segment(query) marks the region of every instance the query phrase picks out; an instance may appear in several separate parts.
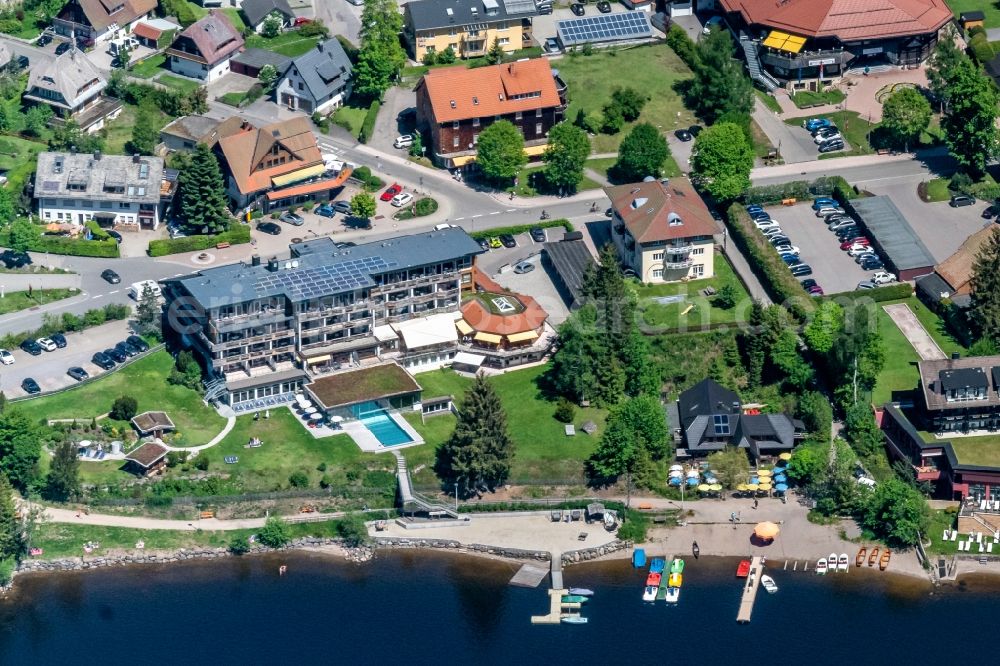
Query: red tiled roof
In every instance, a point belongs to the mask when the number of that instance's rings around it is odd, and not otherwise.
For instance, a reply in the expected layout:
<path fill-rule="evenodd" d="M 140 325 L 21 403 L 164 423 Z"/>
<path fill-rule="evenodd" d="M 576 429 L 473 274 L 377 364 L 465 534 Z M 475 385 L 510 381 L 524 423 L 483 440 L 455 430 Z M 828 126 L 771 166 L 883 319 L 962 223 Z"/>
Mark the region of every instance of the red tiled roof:
<path fill-rule="evenodd" d="M 219 147 L 240 191 L 246 194 L 271 188 L 271 178 L 323 163 L 322 155 L 316 141 L 310 120 L 304 117 L 297 117 L 285 121 L 281 121 L 259 128 L 247 124 L 238 132 L 220 139 Z M 277 143 L 294 158 L 283 164 L 263 169 L 256 168 Z"/>
<path fill-rule="evenodd" d="M 487 117 L 558 106 L 560 100 L 550 65 L 545 57 L 536 59 L 469 69 L 465 65 L 430 70 L 422 79 L 419 85 L 425 88 L 432 106 L 435 122 L 440 123 L 479 117 Z M 539 96 L 511 99 L 518 95 L 528 95 L 539 92 Z"/>
<path fill-rule="evenodd" d="M 547 319 L 547 313 L 532 297 L 514 293 L 503 288 L 477 269 L 474 276 L 476 287 L 489 293 L 501 294 L 517 300 L 525 308 L 521 313 L 510 315 L 494 315 L 480 300 L 479 295 L 468 299 L 461 307 L 462 316 L 468 324 L 478 332 L 483 332 L 506 336 L 528 331 L 536 331 L 542 327 Z"/>
<path fill-rule="evenodd" d="M 804 36 L 821 37 L 835 37 L 843 41 L 886 38 L 935 32 L 953 18 L 944 0 L 785 0 L 781 2 L 774 0 L 720 0 L 724 10 L 732 12 L 740 12 L 748 24 L 758 24 Z"/>
<path fill-rule="evenodd" d="M 712 235 L 720 229 L 704 202 L 686 179 L 674 178 L 665 186 L 659 181 L 643 182 L 604 188 L 614 209 L 624 222 L 630 233 L 639 243 L 644 243 Z M 670 224 L 671 213 L 679 217 L 679 224 Z"/>
<path fill-rule="evenodd" d="M 241 50 L 245 44 L 242 37 L 222 11 L 212 9 L 210 13 L 191 25 L 178 35 L 175 41 L 182 39 L 188 39 L 192 41 L 197 49 L 197 55 L 171 47 L 168 51 L 173 55 L 214 65 Z"/>
<path fill-rule="evenodd" d="M 133 30 L 135 36 L 151 40 L 158 40 L 164 31 L 143 22 L 140 23 L 136 24 Z"/>

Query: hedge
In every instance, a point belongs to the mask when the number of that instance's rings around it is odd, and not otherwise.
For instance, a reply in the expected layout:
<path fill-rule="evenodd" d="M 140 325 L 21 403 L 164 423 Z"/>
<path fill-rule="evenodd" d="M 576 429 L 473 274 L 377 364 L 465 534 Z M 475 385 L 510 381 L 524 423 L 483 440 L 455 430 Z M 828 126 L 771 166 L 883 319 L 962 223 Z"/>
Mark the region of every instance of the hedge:
<path fill-rule="evenodd" d="M 360 143 L 366 143 L 373 133 L 374 127 L 381 104 L 379 100 L 373 100 L 370 105 L 368 110 L 364 118 L 358 138 Z"/>
<path fill-rule="evenodd" d="M 871 300 L 877 302 L 893 301 L 906 299 L 913 295 L 913 287 L 907 282 L 902 282 L 885 285 L 872 290 L 858 290 L 828 295 L 823 297 L 826 300 L 833 300 L 840 302 L 847 300 L 853 301 L 858 300 Z"/>
<path fill-rule="evenodd" d="M 666 37 L 666 43 L 688 67 L 694 69 L 698 57 L 695 42 L 690 38 L 685 30 L 679 24 L 673 24 L 668 31 Z"/>
<path fill-rule="evenodd" d="M 982 200 L 991 203 L 1000 196 L 1000 184 L 996 183 L 991 180 L 976 183 L 966 189 L 969 193 Z"/>
<path fill-rule="evenodd" d="M 475 232 L 468 235 L 477 240 L 484 239 L 506 234 L 514 235 L 527 232 L 536 227 L 547 228 L 562 227 L 568 232 L 574 231 L 573 225 L 566 219 L 558 219 L 556 220 L 535 222 L 535 223 L 495 228 L 484 231 Z"/>
<path fill-rule="evenodd" d="M 752 187 L 743 195 L 743 201 L 747 204 L 775 205 L 780 203 L 785 199 L 807 200 L 815 196 L 832 196 L 839 201 L 857 198 L 860 194 L 841 176 L 824 176 L 810 182 L 806 181 L 793 181 L 781 184 Z"/>
<path fill-rule="evenodd" d="M 357 180 L 363 184 L 367 190 L 375 190 L 381 188 L 385 183 L 378 177 L 372 174 L 370 168 L 366 166 L 360 166 L 352 171 L 351 177 Z"/>
<path fill-rule="evenodd" d="M 734 203 L 727 212 L 726 221 L 730 236 L 747 258 L 756 275 L 760 278 L 762 284 L 774 301 L 783 305 L 798 319 L 802 319 L 815 308 L 815 303 L 803 288 L 799 280 L 792 275 L 788 267 L 752 221 L 742 206 Z"/>
<path fill-rule="evenodd" d="M 117 242 L 109 237 L 105 232 L 101 231 L 104 239 L 96 240 L 82 240 L 68 237 L 39 235 L 27 249 L 33 252 L 46 252 L 59 255 L 106 258 L 119 258 L 119 251 Z M 0 246 L 10 247 L 10 227 L 0 231 Z"/>
<path fill-rule="evenodd" d="M 992 46 L 985 33 L 978 33 L 972 37 L 968 44 L 969 50 L 975 60 L 984 65 L 992 60 L 995 54 Z"/>
<path fill-rule="evenodd" d="M 232 245 L 249 243 L 251 239 L 251 231 L 249 225 L 243 224 L 237 224 L 228 231 L 212 235 L 198 235 L 173 239 L 154 240 L 149 243 L 148 254 L 152 257 L 157 257 L 174 254 L 210 249 L 221 243 L 228 243 Z"/>

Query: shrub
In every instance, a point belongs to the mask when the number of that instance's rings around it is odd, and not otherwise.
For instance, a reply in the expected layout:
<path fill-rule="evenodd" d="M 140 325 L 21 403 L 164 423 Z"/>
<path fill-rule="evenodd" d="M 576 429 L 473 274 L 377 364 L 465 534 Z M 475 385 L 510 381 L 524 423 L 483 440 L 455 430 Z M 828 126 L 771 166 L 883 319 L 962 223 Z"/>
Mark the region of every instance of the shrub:
<path fill-rule="evenodd" d="M 959 171 L 952 176 L 949 182 L 949 189 L 955 191 L 964 192 L 973 185 L 973 179 L 967 173 Z"/>
<path fill-rule="evenodd" d="M 476 232 L 469 234 L 473 239 L 478 240 L 506 234 L 514 235 L 526 232 L 533 228 L 538 227 L 545 228 L 562 227 L 568 232 L 575 230 L 571 222 L 565 219 L 542 221 L 529 224 L 517 225 L 506 227 L 494 228 L 489 230 Z"/>
<path fill-rule="evenodd" d="M 648 516 L 629 510 L 618 530 L 617 535 L 619 539 L 636 543 L 640 543 L 645 541 L 649 525 Z"/>
<path fill-rule="evenodd" d="M 327 469 L 327 465 L 325 462 L 321 462 L 317 467 L 317 471 L 321 472 L 325 472 Z"/>
<path fill-rule="evenodd" d="M 245 536 L 236 536 L 229 542 L 228 549 L 231 554 L 238 555 L 242 555 L 248 553 L 250 549 L 249 539 Z"/>
<path fill-rule="evenodd" d="M 123 395 L 114 400 L 110 413 L 110 417 L 115 420 L 128 421 L 132 419 L 137 414 L 137 400 L 133 396 Z"/>
<path fill-rule="evenodd" d="M 104 233 L 104 238 L 100 240 L 82 240 L 59 236 L 40 235 L 34 239 L 28 249 L 30 251 L 72 256 L 108 258 L 119 258 L 118 244 Z M 0 232 L 0 246 L 10 247 L 10 226 Z"/>
<path fill-rule="evenodd" d="M 173 239 L 163 239 L 151 241 L 149 245 L 148 254 L 152 257 L 210 249 L 224 242 L 233 245 L 249 243 L 251 239 L 251 231 L 249 225 L 236 223 L 227 231 L 212 235 L 198 235 Z"/>
<path fill-rule="evenodd" d="M 173 497 L 167 495 L 154 494 L 145 496 L 144 503 L 147 508 L 166 508 L 172 506 L 173 502 Z"/>
<path fill-rule="evenodd" d="M 328 474 L 323 474 L 319 482 L 320 487 L 323 489 L 327 489 L 331 487 L 332 483 L 332 479 Z"/>
<path fill-rule="evenodd" d="M 358 138 L 359 143 L 365 143 L 372 135 L 381 103 L 379 100 L 373 100 L 370 105 L 368 110 L 364 118 Z"/>
<path fill-rule="evenodd" d="M 344 545 L 351 547 L 357 547 L 363 545 L 368 542 L 369 538 L 367 527 L 362 517 L 355 514 L 351 514 L 338 521 L 336 525 L 337 535 L 344 541 Z"/>
<path fill-rule="evenodd" d="M 749 204 L 774 205 L 785 199 L 807 200 L 815 196 L 832 196 L 840 201 L 857 198 L 860 194 L 841 176 L 823 176 L 811 182 L 805 181 L 795 181 L 779 184 L 751 187 L 743 196 L 744 203 Z M 843 199 L 838 198 L 839 190 Z"/>
<path fill-rule="evenodd" d="M 11 556 L 0 559 L 0 586 L 6 586 L 11 582 L 17 563 L 15 557 Z M 15 32 L 20 29 L 20 25 L 13 31 Z"/>
<path fill-rule="evenodd" d="M 351 177 L 361 182 L 365 187 L 365 189 L 372 190 L 381 188 L 385 183 L 378 177 L 373 175 L 369 167 L 365 166 L 361 166 L 354 170 L 351 175 Z"/>
<path fill-rule="evenodd" d="M 271 516 L 267 520 L 257 535 L 257 539 L 264 545 L 271 548 L 283 548 L 290 540 L 287 524 L 279 516 Z"/>
<path fill-rule="evenodd" d="M 422 64 L 429 66 L 436 64 L 436 56 L 435 52 L 426 52 L 422 59 Z"/>
<path fill-rule="evenodd" d="M 667 33 L 666 40 L 667 45 L 673 50 L 684 63 L 693 68 L 697 62 L 698 56 L 695 42 L 691 39 L 683 28 L 679 25 L 673 23 Z"/>
<path fill-rule="evenodd" d="M 558 402 L 554 413 L 554 417 L 556 420 L 567 424 L 572 423 L 575 417 L 575 407 L 571 401 L 564 397 L 561 397 Z"/>
<path fill-rule="evenodd" d="M 994 50 L 985 33 L 978 33 L 968 43 L 970 53 L 976 61 L 984 65 L 992 60 L 994 56 Z"/>
<path fill-rule="evenodd" d="M 184 451 L 170 451 L 167 455 L 167 466 L 172 468 L 182 464 L 187 461 L 190 452 Z"/>
<path fill-rule="evenodd" d="M 851 291 L 838 294 L 832 294 L 824 298 L 824 300 L 834 300 L 839 303 L 844 304 L 849 301 L 862 300 L 871 300 L 875 302 L 880 302 L 900 300 L 908 298 L 913 295 L 913 288 L 908 282 L 900 282 L 879 287 L 875 289 L 859 291 Z"/>
<path fill-rule="evenodd" d="M 291 474 L 289 478 L 289 484 L 295 488 L 304 488 L 309 486 L 309 480 L 307 474 L 301 471 L 296 471 Z"/>
<path fill-rule="evenodd" d="M 422 198 L 415 203 L 414 210 L 415 216 L 424 216 L 429 215 L 437 211 L 438 207 L 438 204 L 436 200 L 432 198 Z"/>
<path fill-rule="evenodd" d="M 210 461 L 207 456 L 202 455 L 197 457 L 194 463 L 195 468 L 201 471 L 207 471 L 209 467 Z"/>

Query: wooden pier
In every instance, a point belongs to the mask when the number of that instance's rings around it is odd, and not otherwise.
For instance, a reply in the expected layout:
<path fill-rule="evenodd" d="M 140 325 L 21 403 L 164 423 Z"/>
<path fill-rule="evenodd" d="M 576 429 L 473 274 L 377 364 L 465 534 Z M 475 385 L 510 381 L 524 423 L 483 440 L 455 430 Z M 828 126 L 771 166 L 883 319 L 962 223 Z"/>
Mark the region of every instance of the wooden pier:
<path fill-rule="evenodd" d="M 737 623 L 750 623 L 752 612 L 755 600 L 760 587 L 760 579 L 763 574 L 764 563 L 764 557 L 756 556 L 751 559 L 751 570 L 744 587 L 737 617 Z"/>
<path fill-rule="evenodd" d="M 563 588 L 563 580 L 561 558 L 561 552 L 552 551 L 550 554 L 550 563 L 551 585 L 554 589 L 559 589 Z"/>
<path fill-rule="evenodd" d="M 562 603 L 562 596 L 568 594 L 568 590 L 564 589 L 550 589 L 548 592 L 550 599 L 550 610 L 548 614 L 543 615 L 531 616 L 531 624 L 560 624 L 564 609 L 580 609 L 581 603 Z"/>

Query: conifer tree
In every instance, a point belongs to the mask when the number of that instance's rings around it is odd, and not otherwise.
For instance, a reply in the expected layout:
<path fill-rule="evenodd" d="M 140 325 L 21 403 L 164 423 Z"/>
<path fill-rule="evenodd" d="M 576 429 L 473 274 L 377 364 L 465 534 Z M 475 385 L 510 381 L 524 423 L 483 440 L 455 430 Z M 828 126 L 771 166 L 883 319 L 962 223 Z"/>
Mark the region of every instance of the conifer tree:
<path fill-rule="evenodd" d="M 13 497 L 13 489 L 6 475 L 0 471 L 0 560 L 19 557 L 23 552 L 24 547 L 22 526 L 16 515 L 16 508 Z"/>
<path fill-rule="evenodd" d="M 982 247 L 974 262 L 971 282 L 973 290 L 971 317 L 981 335 L 995 343 L 1000 342 L 1000 232 L 994 230 L 987 241 Z"/>
<path fill-rule="evenodd" d="M 185 226 L 196 233 L 216 233 L 224 231 L 229 220 L 223 177 L 217 159 L 206 144 L 199 143 L 191 155 L 188 165 L 180 174 L 180 202 Z"/>

